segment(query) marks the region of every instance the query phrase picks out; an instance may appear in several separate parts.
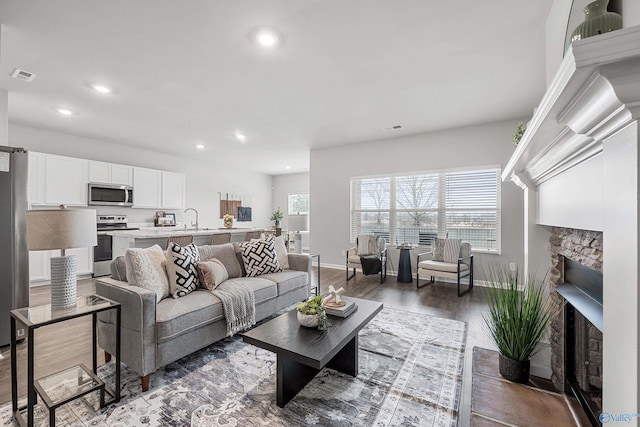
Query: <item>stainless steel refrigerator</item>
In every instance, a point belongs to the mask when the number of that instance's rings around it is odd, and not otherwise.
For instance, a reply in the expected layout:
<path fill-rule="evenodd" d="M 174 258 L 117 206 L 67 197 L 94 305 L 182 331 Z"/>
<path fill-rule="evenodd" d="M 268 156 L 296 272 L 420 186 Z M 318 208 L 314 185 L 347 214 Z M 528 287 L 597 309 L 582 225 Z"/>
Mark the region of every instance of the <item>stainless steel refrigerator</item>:
<path fill-rule="evenodd" d="M 29 261 L 26 240 L 26 213 L 27 207 L 28 153 L 22 148 L 0 146 L 0 346 L 10 345 L 10 310 L 27 306 L 29 302 Z"/>

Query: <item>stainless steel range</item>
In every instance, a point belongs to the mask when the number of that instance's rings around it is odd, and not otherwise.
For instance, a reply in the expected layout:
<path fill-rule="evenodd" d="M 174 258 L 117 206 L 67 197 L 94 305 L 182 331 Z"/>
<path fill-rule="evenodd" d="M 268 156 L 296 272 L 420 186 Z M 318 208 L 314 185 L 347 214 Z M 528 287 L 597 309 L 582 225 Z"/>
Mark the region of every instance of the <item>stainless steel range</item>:
<path fill-rule="evenodd" d="M 110 264 L 112 260 L 112 236 L 106 234 L 112 231 L 125 230 L 138 230 L 139 228 L 128 226 L 127 215 L 97 215 L 97 245 L 94 249 L 93 277 L 105 276 L 110 274 Z"/>

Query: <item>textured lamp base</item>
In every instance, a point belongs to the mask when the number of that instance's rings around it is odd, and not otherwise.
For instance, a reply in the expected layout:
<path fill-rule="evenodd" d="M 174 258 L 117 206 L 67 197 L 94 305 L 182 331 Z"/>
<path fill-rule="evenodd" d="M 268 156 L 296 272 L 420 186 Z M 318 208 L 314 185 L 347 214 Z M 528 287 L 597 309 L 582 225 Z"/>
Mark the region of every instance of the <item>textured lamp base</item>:
<path fill-rule="evenodd" d="M 50 262 L 51 270 L 51 303 L 52 309 L 66 309 L 75 306 L 77 301 L 77 286 L 76 267 L 77 263 L 75 254 L 58 257 L 52 257 Z"/>

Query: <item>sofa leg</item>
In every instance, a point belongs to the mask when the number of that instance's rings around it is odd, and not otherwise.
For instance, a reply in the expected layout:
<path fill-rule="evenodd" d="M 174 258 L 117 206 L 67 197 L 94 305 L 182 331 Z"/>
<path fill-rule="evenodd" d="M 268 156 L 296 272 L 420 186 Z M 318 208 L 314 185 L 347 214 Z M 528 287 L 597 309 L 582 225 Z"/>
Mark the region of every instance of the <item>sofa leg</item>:
<path fill-rule="evenodd" d="M 106 351 L 105 350 L 104 355 L 105 363 L 107 363 L 111 361 L 111 356 L 112 358 L 111 354 Z"/>
<path fill-rule="evenodd" d="M 141 377 L 142 391 L 143 392 L 145 392 L 149 390 L 150 377 L 150 373 L 146 375 Z"/>

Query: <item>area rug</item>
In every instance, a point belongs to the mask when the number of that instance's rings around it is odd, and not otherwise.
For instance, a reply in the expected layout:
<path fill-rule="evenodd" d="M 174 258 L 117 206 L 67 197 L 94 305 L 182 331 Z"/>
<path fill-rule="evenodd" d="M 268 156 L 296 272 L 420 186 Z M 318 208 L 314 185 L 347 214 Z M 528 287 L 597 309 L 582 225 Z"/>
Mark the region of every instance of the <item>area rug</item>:
<path fill-rule="evenodd" d="M 275 404 L 276 354 L 244 343 L 237 337 L 225 339 L 165 367 L 151 376 L 151 389 L 145 393 L 141 393 L 139 377 L 124 366 L 122 371 L 123 397 L 120 403 L 96 411 L 97 392 L 58 408 L 56 413 L 57 425 L 90 426 L 241 426 L 455 426 L 457 422 L 466 336 L 467 323 L 385 307 L 359 334 L 359 373 L 356 378 L 325 368 L 295 397 L 282 409 Z M 35 411 L 37 426 L 48 426 L 48 411 L 39 401 Z M 17 425 L 11 416 L 11 404 L 0 407 L 0 417 L 5 425 Z M 100 368 L 99 375 L 111 384 L 115 365 L 111 362 Z"/>

